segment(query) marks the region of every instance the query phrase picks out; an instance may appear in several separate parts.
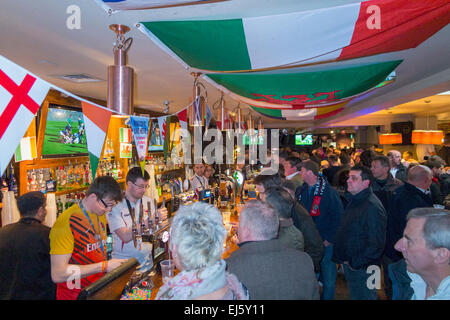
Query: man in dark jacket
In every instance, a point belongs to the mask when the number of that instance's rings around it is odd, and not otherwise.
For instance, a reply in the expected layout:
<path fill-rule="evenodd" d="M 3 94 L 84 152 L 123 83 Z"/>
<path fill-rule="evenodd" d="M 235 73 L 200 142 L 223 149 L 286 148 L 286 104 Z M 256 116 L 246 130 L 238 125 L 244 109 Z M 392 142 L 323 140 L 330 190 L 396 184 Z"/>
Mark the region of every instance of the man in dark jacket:
<path fill-rule="evenodd" d="M 331 259 L 333 251 L 333 244 L 336 231 L 340 223 L 343 207 L 339 194 L 319 172 L 319 166 L 313 161 L 309 160 L 299 163 L 304 184 L 296 190 L 296 199 L 304 206 L 311 216 L 323 240 L 325 251 L 320 265 L 321 269 L 320 274 L 320 278 L 323 284 L 322 300 L 334 300 L 336 276 L 337 274 L 336 265 Z"/>
<path fill-rule="evenodd" d="M 396 150 L 390 150 L 387 155 L 389 159 L 390 163 L 390 168 L 391 166 L 390 172 L 393 177 L 398 179 L 402 181 L 406 181 L 407 179 L 407 173 L 408 169 L 401 163 L 402 156 L 400 152 Z"/>
<path fill-rule="evenodd" d="M 333 256 L 334 262 L 343 264 L 345 276 L 351 300 L 377 300 L 377 286 L 372 287 L 368 285 L 368 279 L 371 274 L 369 267 L 380 265 L 385 243 L 386 227 L 386 212 L 380 200 L 375 196 L 370 187 L 371 173 L 367 167 L 361 166 L 356 166 L 351 169 L 348 181 L 348 191 L 353 195 L 343 214 L 341 223 L 335 237 L 335 246 Z"/>
<path fill-rule="evenodd" d="M 49 238 L 50 228 L 41 224 L 45 220 L 46 212 L 46 198 L 40 191 L 26 193 L 17 199 L 17 204 L 21 217 L 19 222 L 7 225 L 0 229 L 0 300 L 52 300 L 56 299 L 56 286 L 52 281 L 51 277 L 50 258 L 50 242 Z"/>
<path fill-rule="evenodd" d="M 375 157 L 372 161 L 371 166 L 371 171 L 374 178 L 371 183 L 371 185 L 373 192 L 379 199 L 382 203 L 387 213 L 389 213 L 388 206 L 390 199 L 392 195 L 393 191 L 404 184 L 403 182 L 395 178 L 393 178 L 389 171 L 390 167 L 389 158 L 382 155 L 380 155 Z M 388 265 L 393 261 L 385 255 L 383 255 L 382 263 L 383 267 L 385 290 L 386 295 L 390 300 L 392 296 L 392 284 L 388 272 Z"/>
<path fill-rule="evenodd" d="M 295 249 L 286 247 L 278 238 L 279 220 L 274 208 L 266 203 L 256 200 L 246 202 L 239 216 L 238 236 L 240 248 L 232 253 L 226 260 L 228 272 L 235 274 L 238 278 L 249 290 L 251 299 L 260 300 L 319 300 L 319 290 L 317 281 L 314 275 L 313 263 L 308 254 Z"/>
<path fill-rule="evenodd" d="M 431 169 L 433 175 L 432 182 L 430 186 L 430 192 L 433 203 L 439 205 L 443 205 L 445 197 L 448 195 L 443 192 L 444 187 L 440 185 L 442 181 L 442 185 L 446 184 L 443 179 L 440 178 L 443 173 L 444 165 L 444 161 L 438 156 L 434 155 L 434 156 L 429 157 L 425 164 L 429 168 Z M 449 191 L 444 191 L 446 193 Z"/>
<path fill-rule="evenodd" d="M 393 193 L 389 206 L 385 254 L 393 262 L 397 261 L 402 258 L 401 254 L 394 248 L 395 243 L 402 237 L 406 224 L 406 217 L 409 211 L 415 208 L 422 207 L 432 207 L 433 203 L 430 194 L 429 188 L 432 181 L 432 172 L 428 167 L 421 165 L 416 165 L 409 170 L 408 175 L 408 181 L 402 186 L 396 189 Z"/>
<path fill-rule="evenodd" d="M 304 238 L 304 249 L 307 254 L 309 254 L 313 261 L 314 265 L 314 269 L 317 274 L 320 270 L 320 262 L 324 254 L 324 248 L 323 241 L 312 218 L 303 206 L 295 200 L 295 204 L 292 209 L 291 218 L 295 227 L 299 229 L 302 233 Z M 254 178 L 254 182 L 259 192 L 260 198 L 265 190 L 272 187 L 283 186 L 295 198 L 295 185 L 290 181 L 283 182 L 278 174 L 274 175 L 260 175 Z"/>

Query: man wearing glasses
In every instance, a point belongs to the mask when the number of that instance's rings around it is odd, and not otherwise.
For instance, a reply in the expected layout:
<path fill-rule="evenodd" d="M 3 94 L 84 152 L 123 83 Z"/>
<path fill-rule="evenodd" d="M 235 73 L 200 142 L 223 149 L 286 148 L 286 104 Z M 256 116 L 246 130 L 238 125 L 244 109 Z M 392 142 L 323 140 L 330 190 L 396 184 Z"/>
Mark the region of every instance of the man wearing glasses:
<path fill-rule="evenodd" d="M 150 177 L 148 172 L 144 170 L 144 176 L 140 167 L 134 167 L 128 171 L 126 178 L 126 184 L 127 186 L 124 199 L 107 214 L 107 218 L 110 230 L 113 235 L 113 244 L 112 257 L 124 259 L 136 258 L 142 265 L 146 259 L 151 259 L 152 244 L 148 242 L 142 242 L 140 237 L 133 237 L 133 230 L 135 230 L 135 235 L 142 235 L 142 224 L 148 229 L 148 212 L 152 213 L 155 212 L 154 204 L 154 200 L 145 195 Z M 167 209 L 163 207 L 157 210 L 159 221 L 167 219 Z M 150 208 L 147 207 L 150 203 Z"/>
<path fill-rule="evenodd" d="M 82 289 L 100 278 L 106 273 L 115 269 L 127 260 L 123 259 L 115 259 L 107 260 L 106 247 L 107 231 L 105 214 L 111 210 L 122 198 L 122 194 L 119 184 L 110 176 L 102 176 L 95 179 L 93 183 L 88 189 L 86 197 L 63 212 L 57 219 L 50 232 L 51 278 L 57 285 L 57 300 L 75 300 Z"/>

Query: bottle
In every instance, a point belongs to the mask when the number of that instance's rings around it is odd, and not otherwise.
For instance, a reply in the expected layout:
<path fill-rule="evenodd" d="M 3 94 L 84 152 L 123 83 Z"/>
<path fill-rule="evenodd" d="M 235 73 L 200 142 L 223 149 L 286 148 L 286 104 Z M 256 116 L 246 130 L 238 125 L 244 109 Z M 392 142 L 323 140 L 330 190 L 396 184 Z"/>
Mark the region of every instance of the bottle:
<path fill-rule="evenodd" d="M 118 161 L 117 166 L 118 179 L 122 179 L 123 177 L 123 175 L 122 170 L 120 166 L 120 161 L 119 163 Z"/>
<path fill-rule="evenodd" d="M 9 191 L 13 191 L 15 196 L 17 197 L 18 195 L 18 189 L 17 182 L 14 176 L 14 169 L 12 165 L 10 166 L 10 170 L 9 187 Z"/>
<path fill-rule="evenodd" d="M 61 202 L 61 197 L 57 197 L 57 216 L 58 216 L 64 211 L 64 207 L 62 201 Z"/>
<path fill-rule="evenodd" d="M 38 185 L 39 191 L 40 191 L 45 194 L 46 192 L 46 185 L 44 177 L 44 169 L 39 169 L 38 176 Z"/>
<path fill-rule="evenodd" d="M 49 176 L 47 181 L 46 182 L 46 192 L 55 192 L 56 190 L 56 182 L 54 179 L 53 181 L 51 169 L 47 169 L 49 170 Z"/>
<path fill-rule="evenodd" d="M 115 161 L 113 167 L 112 171 L 113 173 L 113 178 L 117 180 L 118 178 L 118 173 Z"/>
<path fill-rule="evenodd" d="M 9 191 L 8 182 L 8 181 L 6 177 L 6 172 L 0 179 L 1 180 L 0 183 L 0 188 L 1 192 L 5 192 Z"/>

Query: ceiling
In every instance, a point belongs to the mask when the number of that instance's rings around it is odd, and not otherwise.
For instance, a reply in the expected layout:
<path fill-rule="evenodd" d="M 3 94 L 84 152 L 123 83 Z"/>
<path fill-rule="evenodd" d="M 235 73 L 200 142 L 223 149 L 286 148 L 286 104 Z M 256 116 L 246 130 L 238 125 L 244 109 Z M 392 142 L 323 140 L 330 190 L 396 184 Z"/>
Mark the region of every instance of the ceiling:
<path fill-rule="evenodd" d="M 149 110 L 161 112 L 164 108 L 164 101 L 171 101 L 168 113 L 173 113 L 188 105 L 192 92 L 193 78 L 190 71 L 158 47 L 145 35 L 135 28 L 135 24 L 140 21 L 219 19 L 277 14 L 359 2 L 354 0 L 235 0 L 197 5 L 148 10 L 118 12 L 110 15 L 93 0 L 49 0 L 29 1 L 3 0 L 0 15 L 0 54 L 20 65 L 45 80 L 74 94 L 106 101 L 107 91 L 107 66 L 114 64 L 112 51 L 115 35 L 108 27 L 112 24 L 125 24 L 132 28 L 126 36 L 134 39 L 128 54 L 128 65 L 134 68 L 136 75 L 135 106 Z M 364 62 L 381 61 L 387 57 L 405 59 L 396 70 L 397 78 L 394 83 L 378 89 L 352 101 L 346 109 L 336 116 L 314 122 L 290 121 L 281 121 L 263 117 L 266 127 L 295 127 L 304 128 L 332 126 L 356 117 L 361 118 L 369 114 L 385 116 L 390 113 L 425 114 L 432 112 L 442 121 L 450 119 L 449 95 L 422 99 L 450 89 L 450 26 L 448 25 L 417 47 L 418 48 L 359 59 Z M 54 77 L 59 75 L 84 73 L 104 81 L 90 83 L 74 83 Z M 71 15 L 67 9 L 74 4 L 80 8 L 80 29 L 69 29 L 66 24 Z M 211 107 L 220 97 L 220 91 L 203 81 L 208 91 L 208 102 Z M 226 106 L 230 111 L 239 103 L 226 96 Z M 431 104 L 422 102 L 431 99 Z"/>

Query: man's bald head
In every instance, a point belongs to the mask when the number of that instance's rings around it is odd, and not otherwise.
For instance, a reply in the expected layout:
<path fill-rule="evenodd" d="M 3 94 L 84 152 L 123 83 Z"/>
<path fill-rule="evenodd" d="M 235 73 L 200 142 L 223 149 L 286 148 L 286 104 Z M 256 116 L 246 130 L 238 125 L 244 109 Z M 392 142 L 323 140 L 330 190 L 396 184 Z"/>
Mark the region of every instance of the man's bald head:
<path fill-rule="evenodd" d="M 426 190 L 430 187 L 432 180 L 433 175 L 431 169 L 423 165 L 416 165 L 408 170 L 408 183 L 409 183 L 415 186 Z"/>

